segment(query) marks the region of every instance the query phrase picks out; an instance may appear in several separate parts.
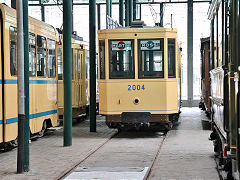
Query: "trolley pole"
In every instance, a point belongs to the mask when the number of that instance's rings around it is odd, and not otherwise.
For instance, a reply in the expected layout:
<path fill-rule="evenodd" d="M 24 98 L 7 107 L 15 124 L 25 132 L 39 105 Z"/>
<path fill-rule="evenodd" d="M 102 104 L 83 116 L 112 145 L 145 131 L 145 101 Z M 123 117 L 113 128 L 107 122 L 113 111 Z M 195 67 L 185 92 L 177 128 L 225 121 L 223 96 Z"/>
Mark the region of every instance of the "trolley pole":
<path fill-rule="evenodd" d="M 23 0 L 23 17 L 24 21 L 23 22 L 24 40 L 24 74 L 25 92 L 25 112 L 24 131 L 24 171 L 27 172 L 29 171 L 29 143 L 30 137 L 29 118 L 29 29 L 28 10 L 28 0 Z"/>
<path fill-rule="evenodd" d="M 123 14 L 124 4 L 124 0 L 119 0 L 119 25 L 120 23 L 123 27 L 124 23 L 123 20 L 124 22 Z"/>
<path fill-rule="evenodd" d="M 23 5 L 22 0 L 18 0 L 16 6 L 17 4 L 17 53 L 17 57 L 18 61 L 17 65 L 18 69 L 18 144 L 17 163 L 17 173 L 23 173 L 24 171 L 24 128 L 25 112 L 25 108 L 24 79 L 24 49 L 23 44 L 24 46 L 23 31 Z"/>
<path fill-rule="evenodd" d="M 163 9 L 163 3 L 160 3 L 160 27 L 163 27 L 163 18 L 164 14 Z"/>
<path fill-rule="evenodd" d="M 72 51 L 71 47 L 72 29 L 72 1 L 68 0 L 63 0 L 63 64 L 64 84 L 64 146 L 72 146 Z"/>
<path fill-rule="evenodd" d="M 90 75 L 90 132 L 96 132 L 96 0 L 93 0 L 89 1 L 89 33 L 90 51 L 90 67 L 89 71 Z"/>

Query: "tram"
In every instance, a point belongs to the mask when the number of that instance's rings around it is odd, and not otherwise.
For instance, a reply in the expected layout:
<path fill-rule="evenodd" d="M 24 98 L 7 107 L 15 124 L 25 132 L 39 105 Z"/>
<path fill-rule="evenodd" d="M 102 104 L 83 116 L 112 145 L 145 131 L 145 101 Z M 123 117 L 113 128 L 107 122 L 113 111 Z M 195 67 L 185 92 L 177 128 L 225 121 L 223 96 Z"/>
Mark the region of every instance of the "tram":
<path fill-rule="evenodd" d="M 219 1 L 215 0 L 211 2 L 208 15 L 212 23 L 210 42 L 210 56 L 209 63 L 212 70 L 210 71 L 211 81 L 211 109 L 212 131 L 209 139 L 213 141 L 215 154 L 217 158 L 217 163 L 219 170 L 226 173 L 220 173 L 223 175 L 223 179 L 234 179 L 239 180 L 240 178 L 240 124 L 240 99 L 239 92 L 240 84 L 239 80 L 240 62 L 240 56 L 239 52 L 240 42 L 237 37 L 240 37 L 240 33 L 239 29 L 240 25 L 240 20 L 238 15 L 239 9 L 239 0 L 235 1 L 228 0 L 224 1 Z"/>
<path fill-rule="evenodd" d="M 78 120 L 83 116 L 81 115 L 86 115 L 87 113 L 87 104 L 86 85 L 87 87 L 86 80 L 86 55 L 87 57 L 86 45 L 82 42 L 82 38 L 78 37 L 80 36 L 73 35 L 72 42 L 72 53 L 73 51 L 72 67 L 72 116 Z M 61 44 L 58 48 L 58 111 L 60 119 L 62 118 L 63 114 L 64 99 L 63 86 L 63 62 L 62 51 L 62 47 Z"/>
<path fill-rule="evenodd" d="M 57 40 L 57 33 L 53 27 L 45 23 L 30 17 L 29 20 L 29 64 L 30 88 L 29 92 L 30 96 L 30 128 L 31 134 L 39 134 L 41 137 L 48 126 L 58 126 L 57 97 L 57 64 L 56 60 L 57 54 L 56 44 Z M 16 11 L 3 4 L 0 4 L 0 19 L 1 17 L 0 26 L 1 30 L 0 39 L 1 43 L 0 48 L 1 48 L 0 59 L 0 145 L 16 144 L 18 123 L 17 100 L 17 32 Z"/>
<path fill-rule="evenodd" d="M 132 127 L 139 128 L 143 126 L 149 126 L 167 130 L 171 128 L 174 121 L 178 119 L 180 111 L 181 101 L 181 95 L 180 91 L 181 83 L 181 60 L 180 51 L 177 44 L 177 29 L 170 28 L 150 27 L 132 28 L 123 28 L 98 30 L 99 56 L 98 78 L 99 82 L 99 114 L 106 116 L 106 124 L 111 128 L 117 128 Z"/>

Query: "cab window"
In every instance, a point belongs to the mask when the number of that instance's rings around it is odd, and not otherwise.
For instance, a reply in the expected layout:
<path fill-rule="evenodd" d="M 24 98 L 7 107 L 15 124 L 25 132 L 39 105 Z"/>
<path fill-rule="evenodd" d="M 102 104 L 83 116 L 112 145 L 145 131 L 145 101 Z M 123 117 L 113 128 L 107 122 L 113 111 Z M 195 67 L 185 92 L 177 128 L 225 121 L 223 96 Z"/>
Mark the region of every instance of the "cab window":
<path fill-rule="evenodd" d="M 46 77 L 46 38 L 39 35 L 37 35 L 37 76 L 40 77 Z"/>
<path fill-rule="evenodd" d="M 35 34 L 31 33 L 29 33 L 29 76 L 34 77 L 32 76 L 36 76 L 36 45 Z"/>
<path fill-rule="evenodd" d="M 10 54 L 10 70 L 11 76 L 16 76 L 17 74 L 17 29 L 14 27 L 10 27 Z"/>
<path fill-rule="evenodd" d="M 54 40 L 48 39 L 47 43 L 47 47 L 48 51 L 47 49 L 48 54 L 47 59 L 48 59 L 47 64 L 48 69 L 47 70 L 49 79 L 50 78 L 55 78 L 56 76 L 56 44 Z"/>
<path fill-rule="evenodd" d="M 100 66 L 100 79 L 105 79 L 105 41 L 101 40 L 100 42 L 99 40 L 99 52 Z"/>
<path fill-rule="evenodd" d="M 163 64 L 164 60 L 164 39 L 160 39 L 154 40 L 149 39 L 147 40 L 139 40 L 138 45 L 139 43 L 139 78 L 163 78 L 164 76 L 164 68 Z"/>
<path fill-rule="evenodd" d="M 118 79 L 125 78 L 134 78 L 134 65 L 133 50 L 134 44 L 132 40 L 113 40 L 109 42 L 110 50 L 109 56 L 110 70 L 109 78 L 112 79 L 113 79 L 120 78 Z"/>
<path fill-rule="evenodd" d="M 168 77 L 173 78 L 177 77 L 176 76 L 175 59 L 176 58 L 175 55 L 176 55 L 175 50 L 175 39 L 168 39 Z"/>

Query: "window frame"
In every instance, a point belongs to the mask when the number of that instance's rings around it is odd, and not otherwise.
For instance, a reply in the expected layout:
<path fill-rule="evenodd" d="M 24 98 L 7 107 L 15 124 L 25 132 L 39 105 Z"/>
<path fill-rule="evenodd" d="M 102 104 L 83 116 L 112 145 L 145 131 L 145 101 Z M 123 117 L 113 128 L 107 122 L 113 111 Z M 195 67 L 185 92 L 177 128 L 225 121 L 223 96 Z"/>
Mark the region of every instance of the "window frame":
<path fill-rule="evenodd" d="M 107 78 L 112 79 L 135 79 L 135 42 L 134 44 L 135 40 L 136 39 L 108 39 L 108 59 L 109 63 L 108 61 L 109 69 L 108 67 L 109 71 L 109 75 L 108 75 L 109 77 Z M 111 41 L 131 41 L 132 45 L 132 51 L 133 55 L 132 56 L 133 62 L 132 67 L 133 65 L 133 77 L 111 77 L 111 63 L 110 59 L 111 55 L 110 57 L 111 51 Z"/>
<path fill-rule="evenodd" d="M 168 66 L 168 78 L 176 78 L 177 77 L 176 72 L 177 74 L 176 70 L 177 64 L 177 57 L 176 53 L 177 53 L 176 47 L 177 43 L 177 39 L 175 38 L 167 38 L 167 42 L 168 52 L 167 52 L 169 57 L 169 41 L 170 40 L 174 40 L 175 44 L 174 42 L 174 75 L 173 76 L 169 75 L 169 58 L 168 56 L 168 62 L 167 60 Z"/>
<path fill-rule="evenodd" d="M 34 70 L 35 75 L 32 75 L 32 72 L 31 75 L 29 70 L 29 77 L 36 77 L 37 75 L 37 43 L 36 45 L 37 41 L 36 39 L 37 35 L 35 33 L 29 32 L 29 38 L 30 40 L 30 36 L 34 37 L 35 41 L 35 45 L 34 43 L 35 49 L 35 72 Z M 31 50 L 31 48 L 30 48 L 32 44 L 31 45 L 29 41 L 29 53 Z M 29 59 L 29 64 L 30 62 L 30 57 Z M 30 64 L 29 67 L 30 69 Z"/>
<path fill-rule="evenodd" d="M 48 60 L 47 53 L 48 49 L 47 48 L 47 38 L 44 36 L 37 34 L 36 37 L 36 43 L 37 41 L 36 46 L 36 52 L 37 58 L 35 59 L 37 59 L 36 63 L 37 61 L 36 66 L 36 77 L 39 78 L 47 78 L 47 73 L 48 75 L 47 70 L 47 58 Z M 45 40 L 45 49 L 44 46 L 40 47 L 46 50 L 45 55 L 45 63 L 46 61 L 45 65 L 46 71 L 44 75 L 40 76 L 38 74 L 38 47 L 39 49 L 38 42 L 38 36 L 39 36 L 43 39 Z"/>
<path fill-rule="evenodd" d="M 56 78 L 57 74 L 57 65 L 56 50 L 57 52 L 56 40 L 49 38 L 45 38 L 48 40 L 46 41 L 47 47 L 46 59 L 47 58 L 46 64 L 47 68 L 46 69 L 46 73 L 48 78 Z M 55 74 L 54 76 L 50 76 L 49 71 L 49 65 L 48 67 L 49 61 L 49 46 L 48 48 L 49 43 L 47 42 L 54 42 L 55 49 L 54 47 L 55 55 L 54 53 L 55 57 Z"/>
<path fill-rule="evenodd" d="M 161 38 L 154 38 L 150 39 L 152 38 L 142 39 L 138 39 L 137 46 L 138 44 L 138 78 L 141 79 L 164 79 L 164 72 L 165 58 L 165 48 L 166 50 L 165 46 L 164 41 L 165 38 L 163 37 Z M 148 40 L 160 40 L 160 44 L 162 40 L 163 45 L 163 49 L 162 52 L 163 50 L 162 57 L 163 57 L 162 64 L 162 73 L 163 75 L 160 77 L 155 76 L 141 77 L 140 74 L 140 56 L 141 58 L 140 53 L 141 52 L 140 45 L 140 41 L 145 41 Z M 157 50 L 152 50 L 155 51 L 159 51 Z"/>
<path fill-rule="evenodd" d="M 101 80 L 105 80 L 106 78 L 106 50 L 105 52 L 106 45 L 105 40 L 100 40 L 98 41 L 99 51 L 99 79 Z M 103 59 L 101 59 L 100 54 L 100 45 L 101 43 L 99 42 L 102 42 L 104 47 L 103 50 Z M 101 63 L 102 61 L 100 60 L 103 60 L 103 71 L 100 70 L 102 70 L 101 67 Z"/>
<path fill-rule="evenodd" d="M 9 65 L 10 75 L 13 77 L 17 77 L 18 73 L 17 68 L 18 63 L 17 56 L 17 28 L 13 26 L 9 26 L 9 63 L 10 67 Z M 16 62 L 16 69 L 13 71 L 15 71 L 14 75 L 12 72 L 11 67 L 12 62 L 11 64 L 11 37 L 10 33 L 12 32 L 16 34 L 13 35 L 16 36 L 16 40 L 15 44 L 16 42 L 16 47 L 15 52 L 16 50 L 15 54 Z M 11 31 L 11 28 L 15 29 L 13 30 L 15 31 Z"/>

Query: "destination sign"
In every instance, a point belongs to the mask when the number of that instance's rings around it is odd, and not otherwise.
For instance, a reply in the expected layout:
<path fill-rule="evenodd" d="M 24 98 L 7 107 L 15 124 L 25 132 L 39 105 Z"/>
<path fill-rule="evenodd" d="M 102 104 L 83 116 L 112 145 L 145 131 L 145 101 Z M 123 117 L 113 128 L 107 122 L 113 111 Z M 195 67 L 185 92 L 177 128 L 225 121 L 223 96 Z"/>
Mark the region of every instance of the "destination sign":
<path fill-rule="evenodd" d="M 141 41 L 140 42 L 141 50 L 160 50 L 160 40 L 143 40 Z"/>
<path fill-rule="evenodd" d="M 131 50 L 131 41 L 112 41 L 112 50 L 125 50 L 126 51 Z"/>

